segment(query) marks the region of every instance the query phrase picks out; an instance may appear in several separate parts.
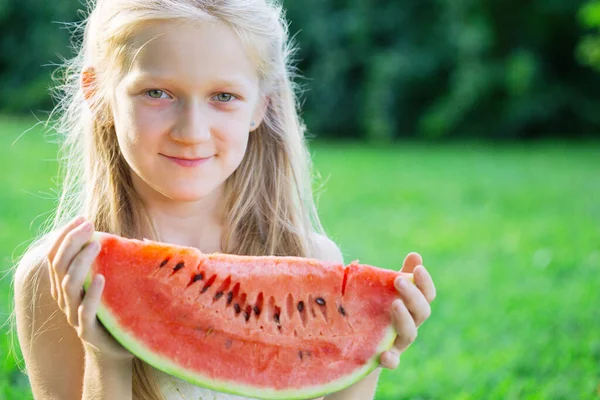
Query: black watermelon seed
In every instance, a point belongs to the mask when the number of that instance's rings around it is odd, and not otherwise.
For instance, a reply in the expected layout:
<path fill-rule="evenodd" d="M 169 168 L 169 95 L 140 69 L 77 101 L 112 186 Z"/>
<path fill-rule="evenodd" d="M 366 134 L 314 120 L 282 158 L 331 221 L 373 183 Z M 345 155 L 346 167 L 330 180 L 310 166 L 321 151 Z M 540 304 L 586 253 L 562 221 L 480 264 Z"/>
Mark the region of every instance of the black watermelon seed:
<path fill-rule="evenodd" d="M 230 304 L 232 302 L 233 296 L 233 292 L 230 291 L 227 296 L 227 304 Z"/>
<path fill-rule="evenodd" d="M 173 269 L 174 272 L 175 270 L 175 272 L 179 270 L 184 267 L 184 262 L 182 261 L 183 262 L 179 262 Z"/>
<path fill-rule="evenodd" d="M 159 267 L 160 268 L 164 267 L 168 262 L 169 260 L 169 258 L 166 258 L 166 259 L 162 261 Z"/>
<path fill-rule="evenodd" d="M 239 314 L 241 311 L 241 309 L 238 303 L 235 303 L 234 307 L 236 314 Z"/>
<path fill-rule="evenodd" d="M 276 313 L 275 315 L 274 313 L 274 318 L 275 322 L 279 324 L 280 322 L 280 315 Z"/>
<path fill-rule="evenodd" d="M 303 352 L 300 350 L 298 353 L 300 360 L 304 359 L 303 358 Z"/>
<path fill-rule="evenodd" d="M 207 285 L 206 287 L 205 285 L 201 291 L 201 293 L 204 293 L 211 287 Z"/>
<path fill-rule="evenodd" d="M 321 306 L 326 304 L 324 299 L 320 297 L 315 300 L 318 305 L 322 305 Z"/>
<path fill-rule="evenodd" d="M 340 313 L 344 316 L 346 315 L 345 309 L 341 306 L 340 305 L 338 309 Z"/>
<path fill-rule="evenodd" d="M 195 275 L 194 276 L 192 280 L 192 282 L 197 282 L 195 281 L 203 280 L 203 275 L 204 274 L 200 273 Z"/>
<path fill-rule="evenodd" d="M 214 297 L 215 300 L 217 300 L 223 296 L 224 292 L 220 291 L 221 292 L 217 292 Z"/>
<path fill-rule="evenodd" d="M 246 321 L 248 321 L 250 317 L 250 314 L 248 312 L 244 311 L 244 317 Z"/>
<path fill-rule="evenodd" d="M 257 316 L 260 314 L 260 309 L 255 305 L 253 308 L 254 311 Z"/>
<path fill-rule="evenodd" d="M 302 312 L 304 309 L 304 303 L 305 302 L 301 301 L 299 302 L 297 307 L 300 312 Z"/>
<path fill-rule="evenodd" d="M 229 349 L 232 345 L 232 341 L 228 339 L 225 344 L 226 349 Z"/>

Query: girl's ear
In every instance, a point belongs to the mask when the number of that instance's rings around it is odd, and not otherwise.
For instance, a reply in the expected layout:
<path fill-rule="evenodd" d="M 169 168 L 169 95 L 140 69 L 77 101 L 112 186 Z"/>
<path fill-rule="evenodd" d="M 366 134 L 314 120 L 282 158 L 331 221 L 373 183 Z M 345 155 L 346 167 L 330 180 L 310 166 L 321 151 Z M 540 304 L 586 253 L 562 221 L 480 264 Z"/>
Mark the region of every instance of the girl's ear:
<path fill-rule="evenodd" d="M 86 66 L 83 70 L 81 74 L 81 80 L 80 84 L 85 98 L 91 110 L 93 105 L 93 101 L 95 97 L 97 92 L 97 88 L 96 84 L 97 82 L 95 69 L 90 66 Z"/>
<path fill-rule="evenodd" d="M 268 96 L 264 96 L 261 101 L 257 104 L 254 112 L 252 116 L 250 127 L 250 132 L 256 130 L 260 125 L 265 117 L 266 113 L 270 100 Z"/>

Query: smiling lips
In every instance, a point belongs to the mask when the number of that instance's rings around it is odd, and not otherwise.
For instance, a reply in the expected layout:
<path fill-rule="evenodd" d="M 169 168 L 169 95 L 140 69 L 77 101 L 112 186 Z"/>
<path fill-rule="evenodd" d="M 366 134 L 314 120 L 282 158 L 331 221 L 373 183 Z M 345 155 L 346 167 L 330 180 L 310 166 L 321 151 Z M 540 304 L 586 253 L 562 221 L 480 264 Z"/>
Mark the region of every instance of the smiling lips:
<path fill-rule="evenodd" d="M 190 158 L 192 159 L 184 158 L 174 157 L 161 154 L 163 156 L 178 164 L 179 165 L 186 167 L 195 167 L 200 165 L 206 162 L 212 158 L 213 156 L 208 157 L 204 158 Z"/>

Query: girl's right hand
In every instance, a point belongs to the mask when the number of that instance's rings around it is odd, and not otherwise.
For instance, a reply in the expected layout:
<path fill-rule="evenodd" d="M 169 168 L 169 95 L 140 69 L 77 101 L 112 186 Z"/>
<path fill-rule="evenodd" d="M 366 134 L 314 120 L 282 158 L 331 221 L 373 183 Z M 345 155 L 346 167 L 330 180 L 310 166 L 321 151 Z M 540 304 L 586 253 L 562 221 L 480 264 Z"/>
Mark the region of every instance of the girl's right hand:
<path fill-rule="evenodd" d="M 82 217 L 78 217 L 61 230 L 48 255 L 48 262 L 52 296 L 57 302 L 60 308 L 65 314 L 70 325 L 76 330 L 86 349 L 101 357 L 116 360 L 130 360 L 134 357 L 104 330 L 96 316 L 104 286 L 105 279 L 103 275 L 96 275 L 86 293 L 82 295 L 83 284 L 93 261 L 98 254 L 101 246 L 98 242 L 90 242 L 94 229 L 93 224 Z"/>

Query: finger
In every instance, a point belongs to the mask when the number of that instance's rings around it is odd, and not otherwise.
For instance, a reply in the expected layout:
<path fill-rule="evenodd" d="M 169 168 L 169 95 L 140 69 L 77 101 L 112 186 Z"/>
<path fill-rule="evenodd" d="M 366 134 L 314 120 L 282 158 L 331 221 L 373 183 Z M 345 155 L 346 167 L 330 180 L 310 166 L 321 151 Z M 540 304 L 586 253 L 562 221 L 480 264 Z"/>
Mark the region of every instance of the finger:
<path fill-rule="evenodd" d="M 92 262 L 100 250 L 100 246 L 98 242 L 90 242 L 77 254 L 71 263 L 69 268 L 62 282 L 62 287 L 65 298 L 66 312 L 69 323 L 76 328 L 78 324 L 78 317 L 77 310 L 82 300 L 81 294 L 84 280 L 90 268 Z"/>
<path fill-rule="evenodd" d="M 405 257 L 401 271 L 402 272 L 406 272 L 410 273 L 413 272 L 414 268 L 419 265 L 423 265 L 423 260 L 419 253 L 413 252 L 411 252 Z"/>
<path fill-rule="evenodd" d="M 400 356 L 396 349 L 391 349 L 391 350 L 383 352 L 380 357 L 380 364 L 385 368 L 391 369 L 395 369 L 398 367 L 400 360 Z"/>
<path fill-rule="evenodd" d="M 81 249 L 86 242 L 90 240 L 93 232 L 93 226 L 89 221 L 80 225 L 71 231 L 66 235 L 59 248 L 56 255 L 52 266 L 55 274 L 55 280 L 57 284 L 62 283 L 65 274 L 74 257 Z M 65 300 L 60 285 L 57 289 L 58 303 L 62 310 L 65 306 Z"/>
<path fill-rule="evenodd" d="M 395 281 L 395 285 L 403 301 L 405 306 L 413 317 L 415 325 L 418 327 L 431 315 L 431 308 L 424 295 L 419 288 L 411 283 L 407 280 L 399 276 Z"/>
<path fill-rule="evenodd" d="M 79 306 L 77 311 L 79 322 L 78 332 L 81 338 L 86 337 L 93 329 L 95 323 L 96 325 L 96 317 L 104 287 L 105 281 L 104 276 L 99 274 L 94 277 L 84 296 L 83 300 Z"/>
<path fill-rule="evenodd" d="M 91 238 L 93 231 L 93 224 L 88 221 L 68 232 L 61 244 L 54 259 L 53 266 L 58 275 L 61 279 L 67 271 L 74 257 L 80 252 L 82 248 Z"/>
<path fill-rule="evenodd" d="M 412 316 L 402 300 L 395 300 L 392 305 L 393 313 L 394 325 L 397 335 L 394 343 L 394 347 L 399 354 L 405 350 L 408 346 L 414 342 L 417 336 L 417 328 Z"/>
<path fill-rule="evenodd" d="M 48 259 L 50 263 L 52 263 L 61 244 L 67 234 L 82 223 L 86 219 L 82 216 L 79 216 L 66 225 L 62 229 L 59 233 L 48 254 Z"/>
<path fill-rule="evenodd" d="M 53 267 L 53 263 L 57 252 L 60 245 L 63 241 L 66 235 L 72 230 L 81 224 L 85 220 L 81 215 L 73 220 L 59 231 L 57 236 L 47 256 L 48 270 L 50 280 L 51 288 L 51 294 L 55 301 L 59 299 L 59 281 L 58 281 Z"/>
<path fill-rule="evenodd" d="M 436 289 L 431 276 L 424 266 L 420 265 L 414 269 L 413 273 L 414 281 L 416 285 L 421 291 L 425 297 L 428 302 L 430 303 L 435 299 L 436 295 Z"/>
<path fill-rule="evenodd" d="M 84 282 L 89 272 L 91 266 L 98 254 L 101 248 L 100 242 L 95 241 L 89 241 L 75 257 L 71 263 L 63 281 L 69 278 L 75 290 L 73 293 L 80 292 L 83 287 Z"/>

